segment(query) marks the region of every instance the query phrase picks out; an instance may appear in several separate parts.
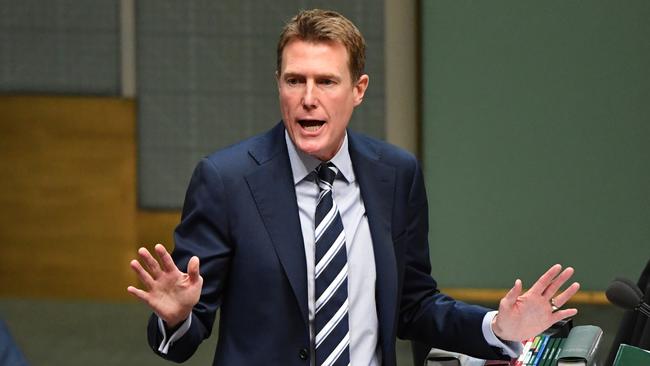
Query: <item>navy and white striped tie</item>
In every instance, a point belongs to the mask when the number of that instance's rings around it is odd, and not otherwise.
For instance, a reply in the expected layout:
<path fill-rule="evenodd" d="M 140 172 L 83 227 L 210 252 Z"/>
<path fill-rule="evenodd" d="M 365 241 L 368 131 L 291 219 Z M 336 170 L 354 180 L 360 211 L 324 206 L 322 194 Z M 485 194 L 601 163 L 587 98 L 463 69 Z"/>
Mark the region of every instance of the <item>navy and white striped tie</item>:
<path fill-rule="evenodd" d="M 339 169 L 329 162 L 322 164 L 316 169 L 320 191 L 317 204 L 315 218 L 315 325 L 315 354 L 316 366 L 350 365 L 349 345 L 348 296 L 348 276 L 346 244 L 343 225 L 340 214 L 332 196 L 332 186 Z"/>

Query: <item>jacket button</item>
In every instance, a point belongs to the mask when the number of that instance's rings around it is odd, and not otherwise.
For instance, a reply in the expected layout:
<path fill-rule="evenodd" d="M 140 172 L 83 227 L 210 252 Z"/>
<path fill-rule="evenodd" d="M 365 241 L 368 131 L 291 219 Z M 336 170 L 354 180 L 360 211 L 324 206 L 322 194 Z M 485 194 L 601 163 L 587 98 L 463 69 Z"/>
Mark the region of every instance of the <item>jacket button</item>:
<path fill-rule="evenodd" d="M 309 351 L 305 348 L 301 349 L 300 348 L 299 354 L 299 358 L 302 360 L 307 360 L 309 356 Z"/>

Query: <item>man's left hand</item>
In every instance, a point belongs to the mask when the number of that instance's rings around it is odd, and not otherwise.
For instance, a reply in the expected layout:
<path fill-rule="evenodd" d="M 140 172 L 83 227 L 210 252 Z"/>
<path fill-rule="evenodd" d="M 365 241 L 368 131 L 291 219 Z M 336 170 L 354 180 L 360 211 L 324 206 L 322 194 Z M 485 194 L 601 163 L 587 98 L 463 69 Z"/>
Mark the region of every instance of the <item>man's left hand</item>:
<path fill-rule="evenodd" d="M 492 328 L 496 336 L 503 340 L 512 341 L 523 341 L 539 334 L 561 320 L 578 314 L 576 308 L 558 310 L 579 290 L 580 284 L 575 282 L 555 297 L 555 294 L 560 288 L 573 274 L 573 268 L 568 267 L 562 271 L 562 265 L 556 264 L 540 277 L 530 289 L 522 294 L 522 281 L 517 279 L 512 289 L 500 301 L 498 315 L 493 319 Z"/>

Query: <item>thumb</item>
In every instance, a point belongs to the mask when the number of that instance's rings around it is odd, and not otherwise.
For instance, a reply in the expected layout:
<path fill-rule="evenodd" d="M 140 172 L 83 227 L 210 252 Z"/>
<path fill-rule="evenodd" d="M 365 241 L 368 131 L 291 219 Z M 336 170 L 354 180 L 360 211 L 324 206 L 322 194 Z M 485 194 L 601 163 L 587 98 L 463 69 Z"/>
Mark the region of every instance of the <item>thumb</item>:
<path fill-rule="evenodd" d="M 506 305 L 506 306 L 510 307 L 515 304 L 515 303 L 517 299 L 521 294 L 522 290 L 522 283 L 520 279 L 517 279 L 514 284 L 514 285 L 508 292 L 501 301 L 502 305 Z"/>
<path fill-rule="evenodd" d="M 200 262 L 198 257 L 197 256 L 193 256 L 190 260 L 188 264 L 188 274 L 190 278 L 191 281 L 194 282 L 198 280 L 200 276 L 199 268 L 200 266 Z"/>

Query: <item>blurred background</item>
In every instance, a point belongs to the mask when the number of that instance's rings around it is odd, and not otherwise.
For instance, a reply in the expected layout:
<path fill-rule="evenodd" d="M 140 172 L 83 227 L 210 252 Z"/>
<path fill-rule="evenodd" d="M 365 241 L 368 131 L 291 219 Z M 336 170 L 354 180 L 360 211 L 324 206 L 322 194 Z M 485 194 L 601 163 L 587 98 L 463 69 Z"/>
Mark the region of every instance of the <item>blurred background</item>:
<path fill-rule="evenodd" d="M 191 171 L 201 156 L 272 127 L 280 118 L 275 81 L 276 43 L 283 24 L 300 9 L 319 7 L 340 11 L 358 25 L 368 44 L 366 69 L 371 83 L 363 104 L 356 111 L 350 127 L 408 149 L 422 160 L 429 198 L 431 259 L 435 278 L 446 291 L 459 299 L 494 306 L 518 276 L 528 286 L 552 263 L 572 265 L 583 288 L 571 304 L 582 310 L 574 322 L 602 326 L 610 343 L 623 313 L 607 303 L 602 292 L 616 275 L 636 280 L 650 255 L 650 3 L 642 0 L 547 1 L 543 2 L 452 0 L 257 1 L 163 0 L 0 0 L 0 171 L 4 172 L 0 185 L 0 315 L 28 361 L 34 365 L 165 365 L 147 346 L 145 328 L 149 311 L 126 293 L 126 287 L 137 282 L 128 265 L 139 247 L 161 242 L 170 248 Z M 187 365 L 210 365 L 216 337 L 212 336 Z M 399 342 L 400 365 L 412 365 L 408 342 Z"/>

